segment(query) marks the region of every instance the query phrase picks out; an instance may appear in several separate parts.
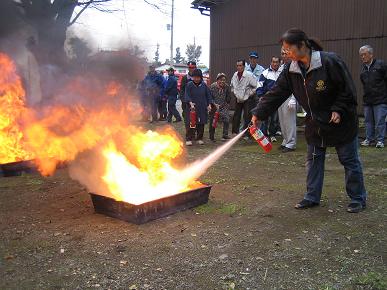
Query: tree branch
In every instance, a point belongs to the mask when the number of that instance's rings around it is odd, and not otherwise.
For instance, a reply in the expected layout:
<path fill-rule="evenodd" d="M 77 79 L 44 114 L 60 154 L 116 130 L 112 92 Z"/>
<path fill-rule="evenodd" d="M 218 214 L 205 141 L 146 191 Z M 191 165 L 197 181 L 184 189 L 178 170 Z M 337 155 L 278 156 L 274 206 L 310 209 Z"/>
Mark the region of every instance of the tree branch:
<path fill-rule="evenodd" d="M 151 6 L 155 9 L 166 15 L 169 14 L 161 8 L 162 7 L 154 3 L 152 3 L 148 0 L 143 0 L 145 3 Z M 165 5 L 164 6 L 167 4 L 163 1 L 162 0 L 161 5 Z"/>
<path fill-rule="evenodd" d="M 74 18 L 69 24 L 68 26 L 69 26 L 73 25 L 83 12 L 87 9 L 89 5 L 93 3 L 93 0 L 91 0 L 86 3 L 82 3 L 82 4 L 79 3 L 78 5 L 84 5 L 81 10 Z"/>

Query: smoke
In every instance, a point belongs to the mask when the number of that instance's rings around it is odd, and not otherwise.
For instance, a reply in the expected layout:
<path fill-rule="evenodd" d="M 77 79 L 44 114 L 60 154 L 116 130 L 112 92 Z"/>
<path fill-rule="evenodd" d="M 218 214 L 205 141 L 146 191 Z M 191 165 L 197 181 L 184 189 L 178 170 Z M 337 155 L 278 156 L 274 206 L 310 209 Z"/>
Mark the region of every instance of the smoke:
<path fill-rule="evenodd" d="M 97 146 L 99 147 L 79 154 L 77 157 L 69 166 L 69 174 L 72 179 L 76 180 L 86 187 L 89 192 L 95 193 L 109 197 L 114 198 L 114 196 L 110 194 L 110 192 L 105 182 L 103 182 L 102 177 L 105 173 L 106 161 L 103 157 L 102 152 L 102 146 Z"/>
<path fill-rule="evenodd" d="M 4 0 L 0 1 L 0 38 L 2 46 L 3 46 L 5 39 L 11 35 L 17 32 L 17 31 L 22 25 L 21 17 L 20 13 L 15 5 L 12 0 Z"/>
<path fill-rule="evenodd" d="M 45 54 L 44 44 L 37 39 L 37 33 L 31 32 L 26 24 L 20 25 L 17 11 L 12 10 L 14 6 L 13 0 L 0 1 L 0 37 L 16 40 L 18 52 L 11 55 L 18 64 L 18 71 L 24 84 L 27 102 L 17 112 L 23 116 L 17 120 L 16 129 L 21 128 L 22 138 L 25 142 L 23 147 L 36 162 L 42 175 L 51 175 L 59 164 L 66 161 L 69 165 L 70 176 L 86 186 L 89 191 L 107 195 L 111 194 L 111 189 L 103 179 L 106 172 L 107 161 L 103 153 L 109 144 L 113 144 L 118 153 L 128 160 L 129 167 L 123 167 L 130 170 L 122 173 L 129 175 L 134 172 L 141 178 L 146 171 L 151 182 L 163 170 L 164 180 L 158 188 L 166 194 L 186 188 L 185 186 L 193 183 L 239 140 L 243 132 L 216 150 L 207 157 L 188 166 L 181 170 L 175 170 L 170 161 L 182 153 L 182 149 L 178 146 L 165 161 L 157 155 L 157 160 L 150 159 L 148 164 L 144 165 L 137 154 L 141 148 L 137 148 L 141 142 L 133 138 L 146 130 L 134 125 L 141 112 L 138 97 L 134 91 L 136 81 L 144 77 L 146 66 L 142 57 L 141 48 L 131 49 L 123 49 L 119 51 L 100 51 L 92 55 L 80 53 L 72 59 L 56 60 Z M 163 131 L 164 136 L 172 136 L 175 141 L 179 139 L 173 131 Z M 15 12 L 15 17 L 1 16 L 3 11 Z M 157 142 L 154 147 L 146 150 L 151 151 L 161 144 Z M 155 136 L 144 136 L 147 142 Z M 153 185 L 145 179 L 144 185 Z M 130 172 L 131 166 L 138 171 Z M 176 175 L 182 181 L 176 182 Z M 81 42 L 81 47 L 89 44 Z M 0 48 L 6 47 L 2 41 Z M 150 168 L 149 164 L 158 165 Z M 5 18 L 5 24 L 1 25 Z"/>

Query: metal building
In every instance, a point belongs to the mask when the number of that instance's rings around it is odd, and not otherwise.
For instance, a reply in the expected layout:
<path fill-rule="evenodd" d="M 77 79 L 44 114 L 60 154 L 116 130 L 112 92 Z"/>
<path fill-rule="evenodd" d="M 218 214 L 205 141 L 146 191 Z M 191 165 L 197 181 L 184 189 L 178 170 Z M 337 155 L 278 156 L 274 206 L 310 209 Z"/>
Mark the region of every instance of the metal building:
<path fill-rule="evenodd" d="M 321 40 L 325 50 L 335 52 L 342 57 L 348 66 L 358 89 L 359 114 L 362 110 L 362 93 L 359 74 L 361 64 L 358 52 L 360 47 L 365 44 L 369 44 L 374 47 L 374 57 L 387 60 L 387 0 L 270 0 L 196 0 L 191 4 L 203 14 L 211 17 L 210 24 L 211 28 L 210 39 L 210 66 L 212 79 L 219 72 L 224 72 L 230 77 L 235 70 L 235 61 L 240 58 L 248 58 L 248 51 L 256 50 L 260 55 L 259 63 L 265 67 L 269 65 L 271 56 L 280 54 L 279 38 L 288 28 L 297 27 L 303 30 L 310 36 L 316 37 Z"/>

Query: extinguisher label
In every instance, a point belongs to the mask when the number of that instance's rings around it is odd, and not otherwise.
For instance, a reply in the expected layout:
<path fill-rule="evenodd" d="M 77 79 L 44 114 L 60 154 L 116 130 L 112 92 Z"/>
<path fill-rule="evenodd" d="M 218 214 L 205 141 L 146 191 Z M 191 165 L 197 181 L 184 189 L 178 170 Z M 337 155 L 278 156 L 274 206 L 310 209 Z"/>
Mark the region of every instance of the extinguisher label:
<path fill-rule="evenodd" d="M 265 146 L 269 144 L 269 142 L 267 138 L 264 138 L 261 142 L 262 146 Z"/>
<path fill-rule="evenodd" d="M 264 135 L 262 131 L 260 130 L 256 130 L 256 133 L 259 139 L 263 137 L 264 137 Z"/>

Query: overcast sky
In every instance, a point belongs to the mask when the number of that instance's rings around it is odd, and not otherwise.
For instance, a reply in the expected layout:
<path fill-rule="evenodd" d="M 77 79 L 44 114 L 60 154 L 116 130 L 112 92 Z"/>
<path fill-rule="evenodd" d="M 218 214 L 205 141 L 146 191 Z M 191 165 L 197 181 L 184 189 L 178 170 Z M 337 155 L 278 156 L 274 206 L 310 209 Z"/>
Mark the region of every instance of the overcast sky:
<path fill-rule="evenodd" d="M 167 31 L 167 25 L 171 20 L 171 0 L 148 0 L 148 2 L 155 3 L 160 6 L 162 11 L 157 10 L 142 0 L 114 0 L 106 7 L 112 10 L 118 10 L 111 13 L 106 13 L 98 11 L 94 9 L 87 9 L 81 16 L 71 29 L 87 39 L 92 39 L 95 47 L 101 49 L 118 49 L 123 47 L 127 47 L 129 43 L 133 45 L 136 44 L 146 51 L 146 56 L 149 60 L 153 60 L 158 42 L 160 45 L 160 61 L 163 62 L 170 56 L 170 31 Z M 209 65 L 209 44 L 210 20 L 208 16 L 201 15 L 199 11 L 190 8 L 192 0 L 175 0 L 174 46 L 174 55 L 176 47 L 180 47 L 182 55 L 185 57 L 186 44 L 193 43 L 195 38 L 196 44 L 202 46 L 202 54 L 200 62 Z"/>

